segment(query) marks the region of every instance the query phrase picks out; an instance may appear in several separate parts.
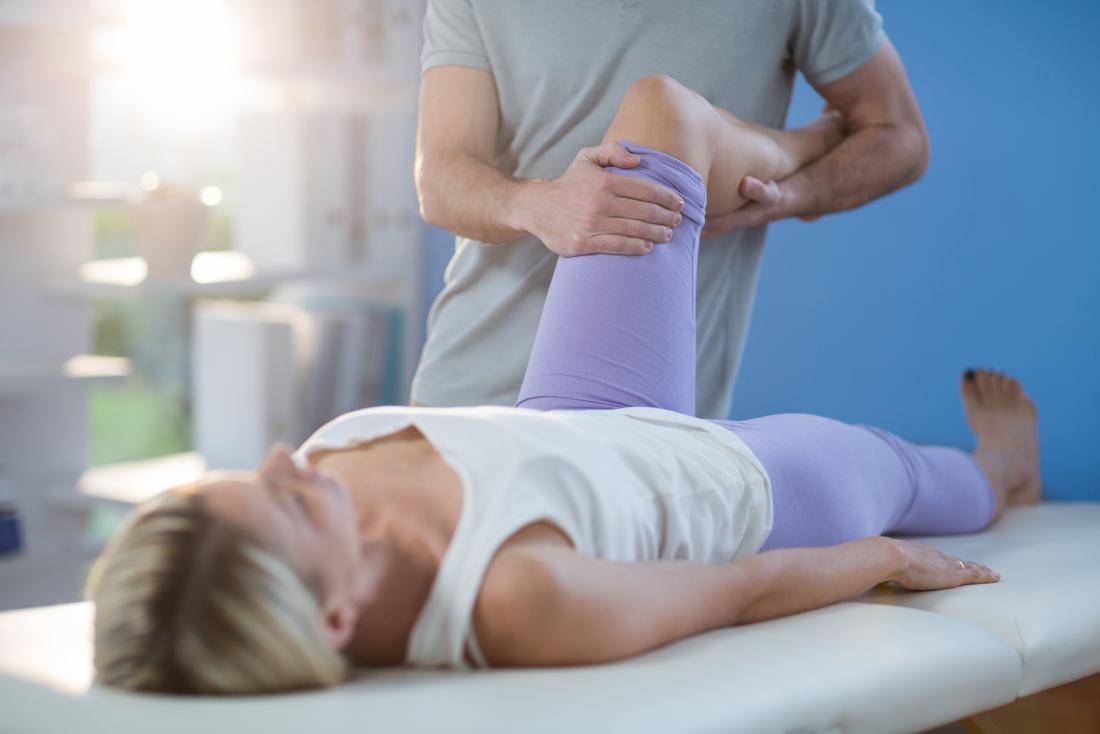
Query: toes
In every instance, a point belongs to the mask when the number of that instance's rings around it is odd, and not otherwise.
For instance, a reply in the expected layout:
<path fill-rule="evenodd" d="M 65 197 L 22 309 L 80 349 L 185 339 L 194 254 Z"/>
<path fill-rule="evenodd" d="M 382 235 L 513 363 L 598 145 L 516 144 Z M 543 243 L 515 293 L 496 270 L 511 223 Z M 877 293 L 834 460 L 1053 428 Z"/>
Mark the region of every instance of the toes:
<path fill-rule="evenodd" d="M 964 398 L 977 403 L 981 403 L 981 396 L 977 379 L 977 371 L 973 369 L 967 369 L 963 374 L 961 382 L 961 391 Z"/>
<path fill-rule="evenodd" d="M 1002 373 L 991 371 L 991 378 L 997 402 L 1002 404 L 1008 401 L 1009 395 L 1009 378 Z"/>
<path fill-rule="evenodd" d="M 975 382 L 982 402 L 986 404 L 993 404 L 997 402 L 997 392 L 994 375 L 991 371 L 984 369 L 976 370 Z"/>
<path fill-rule="evenodd" d="M 982 384 L 982 394 L 985 401 L 992 405 L 1003 406 L 1011 401 L 1011 384 L 1013 380 L 1003 373 L 990 369 L 980 371 L 984 377 Z"/>
<path fill-rule="evenodd" d="M 1006 404 L 1018 404 L 1022 402 L 1030 403 L 1030 401 L 1024 392 L 1022 386 L 1018 380 L 1011 376 L 1005 373 L 995 372 L 995 380 L 996 392 L 999 398 L 999 402 Z"/>
<path fill-rule="evenodd" d="M 978 403 L 988 406 L 1008 405 L 1018 403 L 1022 400 L 1026 403 L 1031 404 L 1029 399 L 1018 380 L 1006 374 L 985 368 L 970 368 L 963 373 L 961 381 L 961 388 L 963 396 Z"/>

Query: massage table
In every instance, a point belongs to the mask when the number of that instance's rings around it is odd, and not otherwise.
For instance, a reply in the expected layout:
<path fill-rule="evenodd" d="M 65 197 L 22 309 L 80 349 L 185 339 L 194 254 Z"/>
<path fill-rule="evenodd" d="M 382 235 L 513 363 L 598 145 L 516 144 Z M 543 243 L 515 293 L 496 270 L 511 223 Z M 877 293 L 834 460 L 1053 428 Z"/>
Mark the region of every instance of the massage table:
<path fill-rule="evenodd" d="M 928 592 L 907 592 L 884 584 L 852 600 L 784 618 L 706 633 L 620 663 L 570 668 L 455 672 L 438 670 L 365 670 L 339 689 L 264 697 L 198 698 L 123 693 L 90 685 L 90 607 L 85 602 L 0 613 L 0 733 L 146 732 L 187 734 L 225 732 L 435 732 L 485 734 L 496 732 L 766 733 L 919 732 L 1100 672 L 1100 503 L 1043 502 L 1039 506 L 1010 508 L 994 528 L 981 534 L 913 539 L 936 544 L 951 554 L 985 563 L 1003 575 L 999 583 Z"/>

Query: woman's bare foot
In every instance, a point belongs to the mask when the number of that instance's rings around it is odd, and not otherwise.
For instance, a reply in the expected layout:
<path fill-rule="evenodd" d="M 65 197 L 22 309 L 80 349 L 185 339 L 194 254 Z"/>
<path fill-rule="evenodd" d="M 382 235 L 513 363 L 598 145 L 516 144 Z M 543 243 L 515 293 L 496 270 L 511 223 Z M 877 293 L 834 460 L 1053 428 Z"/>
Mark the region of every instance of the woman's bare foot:
<path fill-rule="evenodd" d="M 961 389 L 966 419 L 977 439 L 977 447 L 973 455 L 988 476 L 998 496 L 998 507 L 994 517 L 998 518 L 1005 506 L 1038 504 L 1041 493 L 1038 464 L 1037 418 L 1035 406 L 1016 379 L 988 370 L 967 370 L 963 376 Z"/>

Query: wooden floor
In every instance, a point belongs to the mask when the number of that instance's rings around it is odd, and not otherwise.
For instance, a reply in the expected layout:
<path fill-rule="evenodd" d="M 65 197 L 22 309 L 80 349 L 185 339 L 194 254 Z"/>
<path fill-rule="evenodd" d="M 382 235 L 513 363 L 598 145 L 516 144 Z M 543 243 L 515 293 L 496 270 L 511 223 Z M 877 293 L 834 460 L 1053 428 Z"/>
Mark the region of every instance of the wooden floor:
<path fill-rule="evenodd" d="M 1100 673 L 1089 677 L 1019 699 L 1013 703 L 969 717 L 959 723 L 971 734 L 1100 734 Z"/>

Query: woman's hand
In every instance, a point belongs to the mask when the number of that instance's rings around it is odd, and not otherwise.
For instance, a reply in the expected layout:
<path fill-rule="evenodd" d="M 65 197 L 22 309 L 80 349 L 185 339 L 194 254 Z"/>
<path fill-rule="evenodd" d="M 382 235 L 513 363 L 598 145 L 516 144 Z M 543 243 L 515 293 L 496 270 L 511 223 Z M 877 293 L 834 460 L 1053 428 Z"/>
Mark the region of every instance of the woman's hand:
<path fill-rule="evenodd" d="M 1001 576 L 981 563 L 959 559 L 945 553 L 933 545 L 891 538 L 893 542 L 902 553 L 907 562 L 905 568 L 887 579 L 898 583 L 906 589 L 917 591 L 951 588 L 968 584 L 991 583 L 998 582 Z"/>

